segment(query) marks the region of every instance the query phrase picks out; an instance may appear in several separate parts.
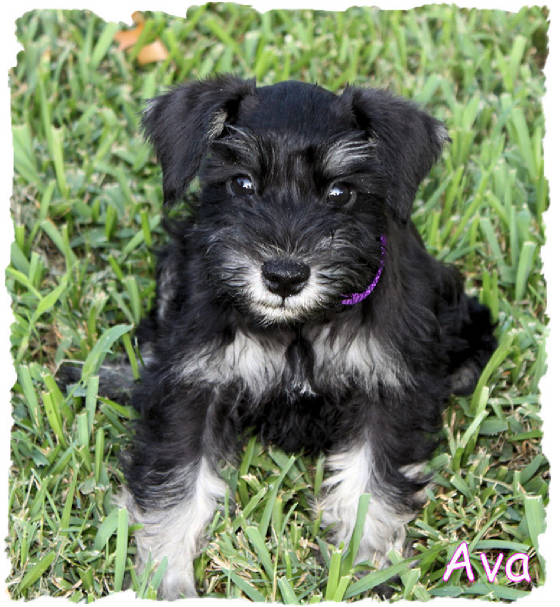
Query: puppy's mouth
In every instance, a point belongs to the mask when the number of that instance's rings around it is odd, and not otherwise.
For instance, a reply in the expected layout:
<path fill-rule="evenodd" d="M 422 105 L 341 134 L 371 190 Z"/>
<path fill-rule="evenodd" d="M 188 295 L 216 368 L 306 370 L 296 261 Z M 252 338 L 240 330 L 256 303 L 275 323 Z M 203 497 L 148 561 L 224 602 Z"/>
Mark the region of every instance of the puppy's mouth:
<path fill-rule="evenodd" d="M 343 288 L 349 284 L 340 268 L 336 269 L 330 262 L 328 265 L 312 263 L 304 257 L 272 256 L 259 261 L 243 254 L 233 252 L 222 265 L 220 279 L 222 287 L 242 314 L 247 314 L 262 325 L 306 322 L 322 318 L 329 311 L 340 311 Z"/>
<path fill-rule="evenodd" d="M 245 301 L 251 311 L 257 315 L 264 324 L 273 323 L 295 322 L 307 320 L 318 314 L 323 309 L 325 304 L 324 297 L 318 284 L 316 273 L 313 268 L 303 262 L 290 259 L 272 259 L 263 263 L 260 268 L 253 266 L 250 277 L 245 288 Z"/>
<path fill-rule="evenodd" d="M 264 283 L 254 290 L 258 291 L 258 295 L 248 298 L 249 307 L 265 322 L 294 322 L 307 320 L 315 315 L 321 310 L 315 290 L 312 284 L 302 285 L 298 292 L 287 295 L 282 295 L 268 291 Z"/>

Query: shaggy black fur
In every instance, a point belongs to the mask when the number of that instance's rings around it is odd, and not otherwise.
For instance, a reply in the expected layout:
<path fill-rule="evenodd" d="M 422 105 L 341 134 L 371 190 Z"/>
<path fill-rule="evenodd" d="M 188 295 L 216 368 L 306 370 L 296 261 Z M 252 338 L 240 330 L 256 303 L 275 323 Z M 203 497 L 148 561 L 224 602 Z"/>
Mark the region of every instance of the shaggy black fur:
<path fill-rule="evenodd" d="M 193 591 L 192 573 L 186 572 L 187 582 L 177 582 L 184 565 L 171 562 L 176 546 L 157 547 L 153 539 L 171 508 L 191 508 L 201 492 L 202 461 L 212 468 L 235 457 L 249 431 L 288 451 L 341 455 L 354 449 L 371 457 L 355 473 L 367 470 L 364 486 L 388 507 L 384 516 L 392 521 L 418 507 L 425 475 L 406 473 L 410 466 L 426 461 L 432 452 L 443 409 L 451 392 L 469 394 L 495 346 L 488 309 L 464 294 L 460 272 L 430 257 L 409 217 L 416 190 L 448 139 L 443 125 L 411 103 L 380 90 L 349 87 L 339 96 L 313 85 L 290 81 L 259 88 L 251 81 L 222 77 L 183 85 L 150 102 L 143 125 L 162 165 L 164 201 L 169 206 L 181 199 L 193 177 L 200 176 L 200 198 L 190 217 L 168 223 L 171 240 L 159 261 L 157 301 L 150 317 L 139 327 L 139 335 L 150 351 L 148 364 L 131 401 L 143 415 L 125 465 L 131 509 L 144 524 L 154 512 L 159 515 L 141 550 L 170 556 L 170 572 L 161 595 L 170 598 Z M 381 258 L 380 235 L 386 238 L 385 266 L 377 288 L 363 302 L 349 306 L 341 305 L 343 297 L 366 289 L 377 272 Z M 364 548 L 378 554 L 386 551 L 393 529 L 364 539 Z M 172 543 L 188 542 L 180 533 Z"/>

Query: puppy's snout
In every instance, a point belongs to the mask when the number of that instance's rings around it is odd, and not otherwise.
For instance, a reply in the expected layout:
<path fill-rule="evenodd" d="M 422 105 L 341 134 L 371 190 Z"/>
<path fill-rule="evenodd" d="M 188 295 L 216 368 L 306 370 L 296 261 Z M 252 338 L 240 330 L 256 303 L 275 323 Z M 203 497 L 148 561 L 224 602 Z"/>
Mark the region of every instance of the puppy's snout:
<path fill-rule="evenodd" d="M 305 285 L 310 275 L 310 270 L 309 266 L 303 263 L 287 259 L 278 259 L 265 262 L 262 266 L 262 273 L 266 287 L 273 293 L 279 295 L 284 298 L 299 293 Z"/>

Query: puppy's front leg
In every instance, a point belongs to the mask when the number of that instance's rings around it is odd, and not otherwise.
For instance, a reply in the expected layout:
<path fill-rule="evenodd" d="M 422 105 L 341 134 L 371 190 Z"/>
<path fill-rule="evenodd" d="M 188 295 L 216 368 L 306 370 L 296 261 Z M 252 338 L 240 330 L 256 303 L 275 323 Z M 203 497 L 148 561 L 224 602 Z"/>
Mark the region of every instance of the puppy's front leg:
<path fill-rule="evenodd" d="M 149 509 L 140 507 L 130 492 L 126 489 L 120 500 L 128 510 L 133 523 L 143 524 L 142 528 L 135 533 L 137 549 L 136 567 L 141 572 L 151 559 L 151 563 L 159 563 L 167 556 L 167 568 L 158 593 L 160 598 L 170 600 L 183 596 L 188 597 L 196 596 L 193 562 L 201 546 L 205 529 L 212 517 L 218 500 L 224 496 L 225 484 L 213 469 L 205 456 L 181 469 L 174 470 L 168 481 L 183 488 L 182 495 L 178 495 L 172 500 L 155 501 Z"/>
<path fill-rule="evenodd" d="M 169 374 L 163 365 L 153 366 L 146 374 L 133 400 L 142 413 L 130 451 L 125 455 L 124 464 L 127 487 L 120 500 L 129 512 L 131 521 L 143 525 L 135 534 L 137 547 L 137 567 L 141 572 L 150 561 L 157 564 L 167 557 L 167 567 L 159 592 L 160 598 L 173 599 L 183 596 L 196 596 L 193 562 L 201 545 L 206 527 L 213 515 L 218 500 L 224 496 L 225 484 L 216 471 L 227 457 L 222 438 L 228 436 L 226 411 L 219 411 L 222 401 L 209 386 L 196 386 Z M 221 419 L 221 426 L 217 428 L 216 419 Z"/>
<path fill-rule="evenodd" d="M 416 509 L 397 501 L 395 494 L 376 469 L 375 457 L 368 439 L 362 439 L 349 449 L 337 452 L 328 456 L 326 466 L 330 474 L 323 483 L 323 493 L 318 505 L 322 513 L 322 523 L 323 527 L 332 526 L 331 541 L 337 546 L 342 542 L 348 547 L 356 520 L 359 497 L 366 492 L 371 494 L 362 537 L 355 563 L 363 561 L 372 561 L 378 568 L 387 565 L 387 554 L 392 549 L 402 551 L 406 535 L 406 524 L 416 515 Z"/>

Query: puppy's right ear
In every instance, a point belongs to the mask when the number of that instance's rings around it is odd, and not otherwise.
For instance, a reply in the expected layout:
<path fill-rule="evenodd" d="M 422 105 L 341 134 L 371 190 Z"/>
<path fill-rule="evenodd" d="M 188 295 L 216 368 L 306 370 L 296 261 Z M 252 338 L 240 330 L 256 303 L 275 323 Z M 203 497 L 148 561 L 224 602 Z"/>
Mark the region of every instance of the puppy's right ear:
<path fill-rule="evenodd" d="M 357 126 L 366 132 L 377 144 L 377 159 L 388 178 L 388 188 L 386 199 L 389 208 L 397 220 L 404 225 L 409 221 L 414 199 L 419 185 L 441 153 L 446 142 L 450 141 L 447 131 L 442 123 L 425 112 L 412 102 L 393 95 L 386 90 L 351 87 L 347 87 L 339 98 L 343 109 L 352 113 Z"/>
<path fill-rule="evenodd" d="M 173 203 L 181 198 L 190 182 L 196 174 L 209 143 L 221 134 L 227 120 L 234 120 L 238 105 L 244 97 L 256 94 L 255 80 L 244 80 L 231 76 L 221 76 L 216 78 L 194 82 L 179 86 L 167 93 L 148 101 L 142 120 L 142 124 L 148 139 L 154 147 L 163 172 L 163 183 L 164 203 Z"/>

